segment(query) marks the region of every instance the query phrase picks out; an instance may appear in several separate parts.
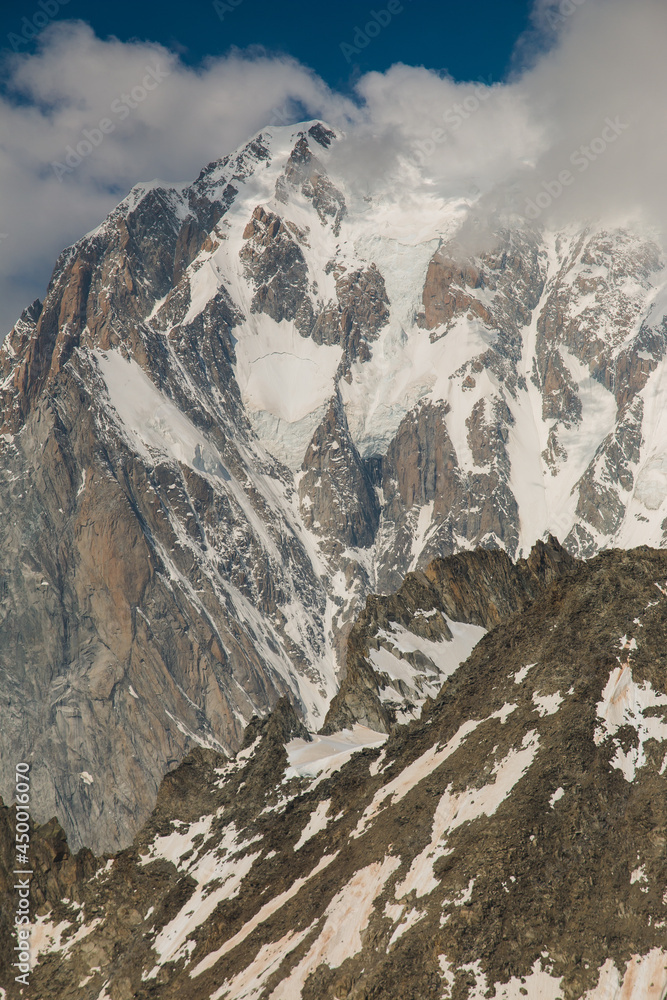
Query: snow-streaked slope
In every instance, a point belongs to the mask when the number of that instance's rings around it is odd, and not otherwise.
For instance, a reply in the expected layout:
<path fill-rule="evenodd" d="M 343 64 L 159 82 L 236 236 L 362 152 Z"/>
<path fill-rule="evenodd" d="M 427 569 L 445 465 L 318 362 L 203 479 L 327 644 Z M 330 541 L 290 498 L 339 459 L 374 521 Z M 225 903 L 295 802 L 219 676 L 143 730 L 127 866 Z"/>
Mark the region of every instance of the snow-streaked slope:
<path fill-rule="evenodd" d="M 311 742 L 289 738 L 303 729 L 285 702 L 270 719 L 254 720 L 244 748 L 231 762 L 196 753 L 170 777 L 153 816 L 134 844 L 75 888 L 82 901 L 62 900 L 38 921 L 39 960 L 32 973 L 45 1000 L 62 995 L 64 982 L 91 983 L 91 997 L 128 983 L 126 992 L 163 991 L 188 1000 L 338 1000 L 349 983 L 379 997 L 432 995 L 451 1000 L 662 1000 L 667 985 L 665 861 L 661 838 L 666 777 L 662 748 L 667 701 L 662 668 L 667 552 L 643 548 L 634 552 L 612 551 L 578 565 L 492 629 L 421 718 L 396 727 L 386 738 L 357 728 Z M 437 615 L 401 604 L 404 626 L 384 629 L 405 657 L 420 650 L 424 620 Z M 632 782 L 620 778 L 612 740 L 634 750 L 633 728 L 641 745 Z M 488 572 L 488 552 L 473 556 Z"/>
<path fill-rule="evenodd" d="M 51 716 L 35 715 L 31 746 L 46 732 L 63 754 L 61 767 L 42 774 L 51 796 L 43 817 L 60 801 L 94 812 L 93 796 L 110 796 L 131 824 L 136 782 L 110 780 L 100 753 L 98 688 L 111 660 L 128 696 L 122 734 L 138 752 L 152 794 L 165 768 L 191 745 L 237 747 L 243 724 L 288 693 L 313 731 L 321 727 L 346 665 L 345 636 L 368 594 L 392 591 L 407 571 L 421 572 L 432 558 L 480 546 L 526 555 L 536 539 L 554 532 L 568 551 L 586 558 L 610 546 L 665 545 L 667 537 L 667 456 L 663 428 L 667 406 L 667 276 L 659 241 L 651 231 L 603 230 L 592 222 L 557 232 L 519 225 L 486 233 L 472 250 L 462 231 L 472 199 L 453 187 L 446 197 L 417 183 L 410 169 L 361 193 L 346 173 L 345 134 L 308 122 L 264 129 L 244 146 L 204 168 L 193 184 L 139 184 L 97 229 L 60 255 L 44 303 L 32 304 L 0 349 L 0 371 L 5 403 L 5 506 L 25 517 L 4 545 L 15 554 L 45 516 L 38 599 L 32 604 L 32 571 L 17 557 L 16 623 L 5 667 L 28 633 L 53 638 L 48 658 L 34 641 L 29 704 L 42 704 L 37 685 L 48 691 L 55 711 L 65 711 L 60 677 L 73 704 L 86 703 L 86 749 Z M 459 661 L 453 647 L 397 650 L 397 632 L 381 641 L 373 667 L 386 678 L 378 711 L 394 718 L 414 717 Z M 59 635 L 71 635 L 76 612 L 52 601 L 62 584 L 69 593 L 114 593 L 79 620 L 85 633 L 77 650 L 95 649 L 96 669 L 81 651 L 63 664 Z M 128 564 L 127 541 L 142 568 L 133 598 L 112 568 Z M 156 647 L 159 654 L 149 688 L 166 692 L 155 719 L 141 679 Z M 18 716 L 11 724 L 15 747 L 27 738 Z M 106 535 L 90 527 L 111 511 Z M 69 579 L 56 579 L 51 568 L 62 561 Z M 160 752 L 154 761 L 152 733 L 158 726 Z M 105 558 L 79 559 L 83 555 L 100 546 Z M 48 474 L 35 480 L 31 470 L 49 466 Z M 53 789 L 56 773 L 67 787 Z"/>
<path fill-rule="evenodd" d="M 245 317 L 236 330 L 236 374 L 253 426 L 269 450 L 297 469 L 310 437 L 332 394 L 340 350 L 301 337 L 292 324 L 251 312 L 252 293 L 240 260 L 244 229 L 257 204 L 306 233 L 302 246 L 317 305 L 336 297 L 328 265 L 332 260 L 348 268 L 374 263 L 383 275 L 390 303 L 390 319 L 371 349 L 371 359 L 353 363 L 351 377 L 338 382 L 350 430 L 361 455 L 384 454 L 404 416 L 422 399 L 448 404 L 447 426 L 461 470 L 472 474 L 480 470 L 469 448 L 467 422 L 479 399 L 502 399 L 512 414 L 507 451 L 511 467 L 510 483 L 519 507 L 520 551 L 525 553 L 536 538 L 551 530 L 564 539 L 581 516 L 577 511 L 579 482 L 619 418 L 613 394 L 565 342 L 554 344 L 583 410 L 564 422 L 543 415 L 543 391 L 532 378 L 539 321 L 556 296 L 567 295 L 572 321 L 590 325 L 590 335 L 617 353 L 642 331 L 642 321 L 658 327 L 663 317 L 664 277 L 659 268 L 652 277 L 612 275 L 603 259 L 585 257 L 581 238 L 594 242 L 598 234 L 592 229 L 542 234 L 543 294 L 522 334 L 522 355 L 517 370 L 521 382 L 515 389 L 490 368 L 478 373 L 474 389 L 463 385 L 463 368 L 489 349 L 502 352 L 497 331 L 475 316 L 457 315 L 446 335 L 435 339 L 418 325 L 424 282 L 432 254 L 455 235 L 465 216 L 466 202 L 456 197 L 422 205 L 430 225 L 420 227 L 415 197 L 405 198 L 398 183 L 391 190 L 370 195 L 370 204 L 358 204 L 341 175 L 332 178 L 354 208 L 343 219 L 339 236 L 317 218 L 312 205 L 299 191 L 292 191 L 286 203 L 276 197 L 275 186 L 291 148 L 311 123 L 294 129 L 270 128 L 260 133 L 269 153 L 243 183 L 224 220 L 224 238 L 215 249 L 200 256 L 209 263 L 193 273 L 189 320 L 223 283 Z M 667 496 L 660 457 L 649 443 L 654 423 L 649 415 L 645 424 L 647 439 L 637 476 L 636 503 L 648 496 L 651 505 Z M 663 540 L 657 513 L 639 528 L 632 513 L 622 531 L 608 538 L 596 535 L 596 545 L 634 542 L 638 534 L 655 545 Z M 618 263 L 628 269 L 643 251 L 642 239 L 618 235 Z M 657 368 L 642 393 L 646 410 L 656 398 L 659 413 L 663 407 L 662 376 Z M 483 287 L 475 290 L 476 297 L 493 311 L 502 293 Z M 546 463 L 543 457 L 555 432 L 560 451 L 555 463 Z M 308 140 L 325 169 L 331 152 Z"/>
<path fill-rule="evenodd" d="M 286 773 L 286 777 L 328 775 L 342 766 L 354 753 L 367 747 L 374 748 L 383 744 L 387 738 L 385 734 L 375 732 L 364 726 L 356 725 L 350 730 L 345 730 L 325 736 L 313 734 L 310 743 L 298 737 L 287 745 L 289 765 Z"/>
<path fill-rule="evenodd" d="M 665 363 L 660 360 L 639 393 L 643 408 L 641 456 L 634 464 L 632 490 L 613 481 L 609 487 L 627 511 L 621 523 L 604 533 L 582 514 L 581 490 L 587 476 L 607 488 L 603 467 L 610 441 L 627 418 L 580 343 L 568 335 L 547 333 L 580 409 L 557 419 L 549 415 L 545 389 L 535 377 L 536 355 L 545 350 L 545 330 L 556 304 L 565 303 L 562 323 L 581 331 L 613 360 L 647 329 L 658 330 L 664 318 L 665 280 L 661 262 L 651 258 L 651 235 L 599 232 L 591 225 L 561 233 L 534 233 L 543 289 L 521 331 L 521 356 L 511 361 L 516 377 L 506 378 L 505 316 L 509 292 L 492 271 L 490 284 L 481 283 L 470 293 L 495 318 L 493 323 L 459 309 L 446 330 L 428 331 L 421 323 L 423 285 L 433 254 L 456 237 L 470 203 L 454 194 L 449 200 L 409 191 L 406 178 L 394 177 L 387 189 L 370 191 L 363 202 L 347 181 L 331 148 L 312 136 L 312 121 L 296 126 L 267 128 L 241 149 L 208 168 L 192 189 L 212 200 L 226 198 L 226 210 L 211 239 L 188 268 L 189 304 L 182 322 L 191 324 L 221 288 L 227 292 L 241 317 L 234 328 L 234 371 L 248 418 L 267 451 L 296 472 L 335 391 L 340 393 L 352 439 L 363 457 L 385 453 L 405 416 L 421 401 L 446 405 L 446 426 L 456 454 L 459 475 L 471 477 L 490 472 L 471 447 L 470 420 L 485 400 L 489 425 L 499 403 L 509 411 L 505 431 L 508 486 L 518 506 L 518 554 L 526 554 L 535 539 L 552 532 L 575 547 L 663 543 L 667 496 L 667 460 L 658 431 L 665 406 Z M 382 275 L 389 300 L 389 320 L 370 347 L 370 357 L 353 361 L 349 374 L 341 377 L 341 347 L 305 337 L 292 320 L 277 321 L 253 305 L 254 287 L 243 258 L 249 220 L 258 206 L 277 217 L 296 234 L 307 269 L 308 296 L 316 312 L 337 299 L 332 267 L 348 270 L 375 265 Z M 315 211 L 312 199 L 296 186 L 277 194 L 295 144 L 304 141 L 348 203 L 338 231 Z M 429 531 L 414 537 L 410 569 L 418 566 L 421 553 L 438 535 L 442 514 Z M 182 217 L 188 190 L 172 186 L 166 193 Z M 136 188 L 127 201 L 135 206 L 155 185 Z M 457 524 L 451 535 L 465 548 L 466 538 Z M 332 132 L 333 145 L 346 143 L 344 134 Z M 384 521 L 383 552 L 392 543 Z M 495 544 L 507 544 L 497 532 L 487 536 Z M 484 255 L 472 264 L 484 270 Z M 585 542 L 575 531 L 583 523 Z M 230 177 L 235 194 L 229 201 Z"/>
<path fill-rule="evenodd" d="M 369 649 L 369 659 L 382 684 L 380 691 L 381 700 L 394 706 L 402 722 L 414 717 L 427 697 L 436 697 L 446 679 L 454 673 L 487 631 L 480 626 L 455 622 L 445 616 L 445 622 L 453 638 L 434 641 L 420 636 L 396 623 L 390 623 L 389 630 L 380 630 L 376 635 L 381 644 L 378 649 Z M 407 701 L 410 706 L 409 710 L 402 710 L 400 706 Z"/>
<path fill-rule="evenodd" d="M 576 549 L 644 543 L 663 545 L 667 512 L 667 452 L 660 440 L 667 403 L 667 362 L 637 348 L 650 370 L 631 411 L 620 407 L 613 385 L 594 367 L 601 357 L 613 359 L 663 323 L 666 280 L 648 235 L 606 234 L 590 226 L 561 233 L 535 232 L 508 237 L 512 251 L 534 261 L 535 307 L 517 322 L 523 293 L 488 253 L 470 260 L 482 277 L 473 287 L 456 286 L 478 305 L 454 309 L 450 322 L 433 330 L 424 328 L 424 284 L 435 253 L 449 247 L 465 218 L 468 202 L 458 196 L 443 200 L 405 190 L 396 177 L 391 188 L 360 200 L 341 172 L 327 142 L 318 142 L 310 124 L 265 129 L 243 148 L 207 168 L 191 188 L 169 187 L 163 198 L 180 220 L 194 194 L 225 203 L 224 214 L 186 271 L 187 299 L 179 323 L 194 324 L 223 292 L 237 311 L 233 331 L 233 370 L 246 415 L 257 438 L 255 452 L 269 468 L 273 458 L 288 465 L 298 490 L 305 453 L 333 398 L 339 394 L 352 441 L 362 458 L 386 454 L 404 420 L 422 403 L 441 406 L 456 465 L 452 472 L 471 512 L 495 498 L 475 495 L 474 490 L 508 490 L 496 500 L 509 521 L 516 515 L 516 531 L 480 530 L 474 541 L 510 547 L 512 554 L 527 554 L 534 540 L 552 532 Z M 312 654 L 312 617 L 297 596 L 282 605 L 286 633 L 316 670 L 315 685 L 301 671 L 300 696 L 316 722 L 336 686 L 335 634 L 367 588 L 381 587 L 388 571 L 419 569 L 428 553 L 470 547 L 464 500 L 459 513 L 448 512 L 436 496 L 405 511 L 405 527 L 383 510 L 375 543 L 367 549 L 346 549 L 343 566 L 329 555 L 332 543 L 318 522 L 303 523 L 312 498 L 288 493 L 282 483 L 253 469 L 253 455 L 245 448 L 246 483 L 228 471 L 220 451 L 135 364 L 112 351 L 95 354 L 127 442 L 143 457 L 159 455 L 197 470 L 232 497 L 264 551 L 277 563 L 275 537 L 246 495 L 250 483 L 299 542 L 326 592 L 326 609 L 318 618 L 328 650 Z M 256 283 L 248 270 L 249 224 L 259 210 L 278 220 L 306 263 L 305 295 L 316 315 L 338 300 L 337 276 L 374 265 L 381 273 L 388 300 L 388 321 L 346 370 L 341 344 L 316 341 L 291 320 L 276 320 L 256 306 Z M 440 665 L 433 651 L 410 649 L 411 658 L 374 650 L 374 666 L 389 679 L 381 697 L 398 705 L 408 699 L 413 713 L 460 661 L 447 643 L 446 664 Z M 348 205 L 337 230 L 330 218 L 318 215 L 312 192 L 284 180 L 296 147 L 304 142 Z M 627 457 L 630 477 L 614 479 L 615 442 L 628 432 L 639 434 L 639 453 Z M 607 517 L 608 528 L 591 522 L 590 514 L 604 499 L 625 509 L 622 518 Z M 263 655 L 290 684 L 289 651 L 277 658 L 271 644 L 263 643 Z M 153 310 L 151 321 L 169 339 L 169 295 Z M 550 389 L 539 374 L 550 355 L 565 381 Z M 268 634 L 255 612 L 234 594 L 237 610 L 259 634 Z M 160 189 L 156 184 L 137 187 L 126 200 L 125 212 Z M 501 452 L 489 457 L 485 436 Z M 331 132 L 334 146 L 345 142 L 344 134 Z M 350 588 L 350 564 L 361 583 Z M 383 481 L 378 496 L 381 506 L 387 492 Z M 461 658 L 471 648 L 462 637 Z M 412 536 L 398 544 L 401 529 Z"/>

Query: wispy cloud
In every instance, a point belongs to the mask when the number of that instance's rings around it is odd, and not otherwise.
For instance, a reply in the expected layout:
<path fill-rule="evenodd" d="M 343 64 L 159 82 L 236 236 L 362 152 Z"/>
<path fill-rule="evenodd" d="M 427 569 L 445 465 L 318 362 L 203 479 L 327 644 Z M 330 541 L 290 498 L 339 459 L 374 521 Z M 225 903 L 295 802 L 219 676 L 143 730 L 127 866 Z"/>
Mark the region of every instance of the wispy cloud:
<path fill-rule="evenodd" d="M 344 120 L 351 101 L 333 93 L 312 71 L 287 57 L 272 57 L 260 51 L 232 53 L 196 68 L 187 67 L 176 54 L 155 44 L 99 40 L 84 22 L 63 21 L 52 24 L 41 34 L 34 54 L 10 54 L 4 67 L 5 93 L 0 100 L 0 230 L 8 235 L 0 244 L 0 336 L 6 333 L 30 298 L 42 293 L 59 250 L 98 224 L 135 182 L 158 177 L 169 181 L 194 179 L 201 167 L 242 143 L 279 113 Z M 161 80 L 153 91 L 142 85 L 152 69 Z M 100 121 L 114 125 L 109 133 L 100 129 Z M 90 135 L 97 141 L 100 130 L 105 138 L 94 145 Z"/>
<path fill-rule="evenodd" d="M 291 59 L 256 51 L 234 52 L 192 69 L 174 53 L 154 44 L 99 40 L 82 22 L 59 21 L 46 28 L 33 55 L 10 54 L 5 67 L 5 95 L 0 104 L 0 185 L 4 196 L 0 213 L 0 251 L 1 331 L 5 332 L 30 298 L 42 291 L 58 250 L 95 226 L 135 182 L 148 179 L 185 180 L 195 177 L 202 165 L 230 151 L 269 122 L 320 116 L 344 128 L 349 139 L 338 147 L 336 164 L 361 197 L 387 187 L 404 199 L 429 200 L 437 207 L 446 198 L 476 198 L 483 221 L 516 212 L 520 218 L 541 191 L 555 191 L 566 170 L 573 176 L 549 202 L 541 197 L 539 222 L 562 225 L 600 215 L 612 224 L 636 220 L 667 229 L 667 199 L 663 191 L 667 153 L 667 67 L 662 50 L 667 31 L 667 7 L 662 0 L 637 0 L 632 6 L 621 0 L 539 0 L 534 9 L 532 28 L 518 46 L 516 67 L 506 84 L 458 83 L 423 68 L 396 64 L 384 73 L 368 73 L 357 82 L 355 100 L 334 92 L 308 68 Z M 115 128 L 59 181 L 51 165 L 60 160 L 106 117 Z M 132 88 L 141 87 L 147 66 L 160 68 L 161 83 L 138 102 L 132 98 Z M 597 154 L 608 119 L 626 126 Z M 135 105 L 122 119 L 110 110 L 126 94 Z M 592 148 L 594 156 L 584 170 L 572 158 L 581 149 Z"/>

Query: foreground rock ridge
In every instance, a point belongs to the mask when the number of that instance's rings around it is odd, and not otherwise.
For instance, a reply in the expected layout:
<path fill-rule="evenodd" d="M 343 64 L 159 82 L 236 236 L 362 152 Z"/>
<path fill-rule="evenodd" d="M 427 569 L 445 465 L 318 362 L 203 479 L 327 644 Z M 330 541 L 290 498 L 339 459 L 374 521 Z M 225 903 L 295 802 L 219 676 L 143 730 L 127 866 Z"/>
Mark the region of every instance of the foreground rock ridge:
<path fill-rule="evenodd" d="M 527 559 L 513 564 L 506 552 L 477 550 L 433 561 L 421 572 L 409 574 L 398 591 L 388 597 L 372 595 L 367 598 L 366 607 L 351 630 L 348 640 L 345 676 L 327 714 L 322 732 L 331 733 L 358 722 L 380 732 L 389 732 L 393 724 L 417 717 L 426 698 L 439 692 L 442 680 L 455 670 L 485 632 L 530 604 L 549 584 L 572 569 L 576 562 L 551 535 L 547 544 L 537 543 Z"/>
<path fill-rule="evenodd" d="M 401 179 L 360 193 L 346 167 L 347 137 L 318 121 L 264 130 L 243 147 L 204 168 L 193 184 L 138 184 L 99 227 L 60 255 L 44 299 L 27 308 L 0 349 L 0 500 L 7 515 L 0 524 L 0 793 L 9 802 L 14 762 L 27 759 L 33 767 L 33 807 L 38 823 L 58 814 L 73 849 L 85 844 L 97 853 L 126 847 L 151 810 L 162 776 L 196 746 L 230 754 L 238 749 L 246 723 L 287 696 L 311 732 L 356 714 L 354 685 L 349 681 L 326 718 L 344 675 L 347 636 L 369 593 L 389 594 L 433 559 L 483 546 L 517 559 L 552 532 L 573 556 L 590 557 L 609 546 L 664 545 L 667 528 L 667 445 L 664 436 L 667 286 L 662 252 L 653 234 L 586 226 L 556 233 L 507 223 L 472 252 L 461 236 L 467 208 L 460 198 L 438 199 Z M 369 694 L 367 719 L 382 730 L 414 714 L 443 681 L 437 670 L 417 670 L 420 649 L 406 651 L 400 670 Z M 457 630 L 452 639 L 464 653 L 475 633 Z M 375 659 L 392 653 L 381 638 Z"/>
<path fill-rule="evenodd" d="M 239 753 L 231 760 L 211 749 L 197 748 L 162 782 L 156 808 L 130 847 L 114 857 L 95 858 L 86 848 L 73 857 L 55 820 L 33 832 L 36 965 L 30 987 L 41 1000 L 250 1000 L 369 1000 L 483 1000 L 663 1000 L 667 978 L 667 552 L 644 548 L 605 551 L 587 562 L 575 561 L 551 541 L 514 568 L 500 552 L 480 552 L 433 563 L 383 602 L 383 612 L 360 617 L 368 642 L 393 634 L 395 647 L 423 639 L 435 660 L 445 665 L 452 642 L 442 632 L 454 613 L 483 622 L 488 631 L 412 722 L 394 725 L 382 746 L 335 747 L 334 736 L 311 741 L 286 698 L 268 718 L 252 720 Z M 11 888 L 10 809 L 0 813 L 3 908 Z M 2 986 L 14 997 L 3 955 Z M 430 638 L 425 637 L 425 622 L 441 622 Z"/>

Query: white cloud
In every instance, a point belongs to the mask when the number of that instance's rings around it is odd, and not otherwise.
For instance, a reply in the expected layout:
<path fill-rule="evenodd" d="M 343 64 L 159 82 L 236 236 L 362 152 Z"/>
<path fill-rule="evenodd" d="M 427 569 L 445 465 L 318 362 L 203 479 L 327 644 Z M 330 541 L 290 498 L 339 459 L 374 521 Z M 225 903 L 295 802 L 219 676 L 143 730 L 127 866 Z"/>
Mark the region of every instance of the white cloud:
<path fill-rule="evenodd" d="M 667 64 L 664 58 L 664 40 L 667 35 L 667 6 L 660 0 L 642 0 L 630 5 L 619 0 L 579 0 L 579 6 L 563 20 L 558 44 L 515 84 L 530 103 L 533 119 L 546 123 L 548 141 L 536 165 L 535 178 L 527 178 L 524 193 L 531 194 L 566 168 L 574 174 L 574 181 L 552 209 L 557 221 L 566 222 L 573 218 L 607 216 L 611 222 L 635 218 L 665 228 L 667 201 L 664 195 L 664 179 L 667 154 L 667 113 L 664 100 L 667 89 Z M 625 127 L 603 152 L 597 138 L 613 136 L 606 119 Z M 591 148 L 582 155 L 590 164 L 585 170 L 581 167 L 582 153 L 572 156 L 580 147 Z"/>
<path fill-rule="evenodd" d="M 564 225 L 602 216 L 609 224 L 644 223 L 663 231 L 667 228 L 667 199 L 663 191 L 667 157 L 667 64 L 662 53 L 667 32 L 667 6 L 663 0 L 639 0 L 630 6 L 622 0 L 552 0 L 536 3 L 533 28 L 519 46 L 525 64 L 506 83 L 493 86 L 452 82 L 422 68 L 395 66 L 383 74 L 373 73 L 362 78 L 357 88 L 365 106 L 365 125 L 356 128 L 356 141 L 368 164 L 378 163 L 386 175 L 402 166 L 411 187 L 433 196 L 465 196 L 478 189 L 477 223 L 509 220 L 512 214 L 530 217 L 537 198 L 541 222 Z M 352 151 L 340 153 L 353 161 Z M 567 170 L 564 184 L 558 179 Z"/>
<path fill-rule="evenodd" d="M 26 303 L 43 289 L 58 250 L 97 224 L 135 182 L 148 179 L 183 180 L 193 179 L 204 164 L 241 144 L 273 118 L 273 109 L 297 101 L 303 118 L 319 116 L 346 128 L 349 140 L 338 148 L 338 166 L 363 196 L 399 170 L 406 180 L 402 196 L 427 195 L 434 200 L 481 191 L 479 206 L 484 218 L 499 207 L 505 211 L 507 193 L 512 191 L 521 214 L 546 185 L 556 192 L 559 174 L 568 169 L 573 180 L 542 214 L 539 221 L 564 223 L 602 214 L 612 222 L 636 218 L 666 229 L 667 201 L 663 192 L 667 149 L 667 65 L 662 52 L 667 31 L 667 6 L 660 0 L 539 0 L 534 9 L 534 29 L 518 48 L 524 63 L 505 84 L 455 83 L 423 68 L 400 65 L 362 77 L 357 84 L 357 102 L 333 92 L 314 73 L 290 58 L 236 52 L 193 69 L 159 45 L 100 40 L 81 22 L 61 22 L 44 31 L 36 54 L 12 57 L 6 74 L 18 100 L 4 97 L 0 104 L 0 185 L 5 196 L 0 217 L 0 240 L 1 331 L 5 332 Z M 115 129 L 60 184 L 50 167 L 106 116 Z M 147 68 L 157 66 L 168 76 L 121 120 L 111 110 L 112 103 L 142 84 Z M 625 126 L 583 170 L 571 154 L 610 132 L 606 118 Z"/>
<path fill-rule="evenodd" d="M 235 148 L 272 119 L 274 107 L 283 112 L 293 101 L 309 117 L 320 116 L 340 120 L 349 102 L 332 92 L 311 71 L 287 57 L 234 53 L 195 69 L 185 66 L 175 54 L 155 44 L 99 40 L 86 24 L 71 21 L 54 24 L 42 34 L 35 54 L 11 56 L 7 67 L 9 96 L 0 99 L 0 189 L 4 195 L 0 212 L 0 233 L 8 234 L 0 242 L 0 336 L 7 332 L 24 306 L 43 291 L 58 252 L 99 223 L 135 183 L 157 177 L 170 181 L 194 179 L 204 165 Z M 99 129 L 100 120 L 107 118 L 115 127 L 75 169 L 58 177 L 51 163 L 66 163 L 67 149 L 85 140 L 84 130 Z M 141 87 L 150 68 L 167 75 L 144 96 L 134 88 Z M 122 108 L 125 94 L 135 106 Z"/>

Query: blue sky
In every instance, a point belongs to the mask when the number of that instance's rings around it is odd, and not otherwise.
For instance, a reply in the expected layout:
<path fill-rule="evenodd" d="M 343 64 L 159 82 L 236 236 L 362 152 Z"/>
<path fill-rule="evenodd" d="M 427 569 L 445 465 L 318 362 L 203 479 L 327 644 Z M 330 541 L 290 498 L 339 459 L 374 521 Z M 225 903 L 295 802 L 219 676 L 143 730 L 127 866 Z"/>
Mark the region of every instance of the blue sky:
<path fill-rule="evenodd" d="M 556 200 L 562 224 L 604 212 L 616 221 L 639 215 L 667 228 L 667 204 L 662 193 L 667 162 L 667 64 L 663 53 L 667 27 L 666 0 L 487 0 L 435 3 L 424 0 L 341 1 L 318 8 L 312 2 L 268 3 L 262 0 L 196 0 L 187 3 L 71 0 L 20 0 L 5 7 L 0 35 L 0 340 L 32 299 L 42 295 L 59 252 L 98 225 L 135 184 L 157 178 L 165 182 L 193 180 L 204 165 L 232 151 L 265 126 L 321 118 L 346 132 L 340 151 L 347 182 L 360 188 L 379 184 L 391 167 L 422 161 L 423 168 L 409 182 L 410 193 L 424 191 L 436 199 L 466 198 L 476 190 L 485 207 L 518 190 L 521 199 L 533 199 L 571 164 L 574 150 L 597 139 L 609 121 L 618 122 L 619 139 Z"/>
<path fill-rule="evenodd" d="M 258 44 L 273 52 L 285 52 L 312 68 L 332 87 L 344 91 L 357 76 L 372 70 L 383 71 L 396 62 L 425 67 L 450 75 L 457 80 L 502 81 L 510 65 L 514 44 L 528 25 L 531 3 L 526 0 L 478 0 L 474 2 L 430 2 L 426 0 L 338 0 L 320 7 L 308 1 L 270 2 L 263 0 L 217 0 L 217 11 L 210 0 L 194 0 L 191 4 L 121 0 L 108 3 L 74 0 L 59 5 L 58 0 L 43 0 L 47 11 L 58 8 L 54 18 L 87 20 L 101 39 L 113 35 L 123 41 L 138 39 L 158 42 L 180 53 L 184 62 L 195 65 L 207 56 L 221 56 L 233 46 L 244 48 Z M 4 10 L 2 44 L 11 46 L 12 41 L 25 53 L 33 46 L 24 39 L 44 17 L 38 0 L 20 0 Z M 371 40 L 364 27 L 371 23 L 370 34 L 376 33 L 374 11 L 382 28 Z M 344 44 L 356 48 L 357 52 L 340 48 Z"/>
<path fill-rule="evenodd" d="M 382 74 L 398 63 L 431 70 L 441 78 L 490 84 L 506 78 L 517 39 L 526 31 L 534 0 L 483 0 L 473 3 L 414 0 L 340 0 L 320 7 L 304 0 L 280 3 L 261 0 L 194 0 L 188 4 L 152 0 L 22 0 L 5 6 L 0 31 L 0 179 L 0 340 L 25 304 L 41 293 L 59 250 L 100 221 L 136 181 L 159 176 L 166 180 L 192 179 L 206 161 L 226 153 L 273 119 L 276 105 L 283 123 L 316 116 L 343 122 L 351 105 L 364 105 L 363 83 L 373 71 Z M 92 128 L 149 59 L 170 67 L 169 82 L 74 171 L 54 176 L 50 164 L 63 161 L 67 149 L 81 140 L 83 128 Z M 213 101 L 217 110 L 207 119 L 201 110 Z"/>

